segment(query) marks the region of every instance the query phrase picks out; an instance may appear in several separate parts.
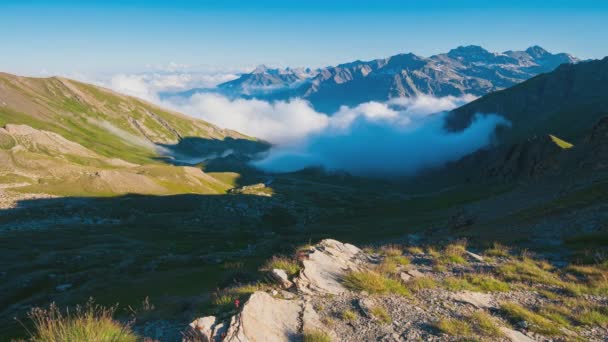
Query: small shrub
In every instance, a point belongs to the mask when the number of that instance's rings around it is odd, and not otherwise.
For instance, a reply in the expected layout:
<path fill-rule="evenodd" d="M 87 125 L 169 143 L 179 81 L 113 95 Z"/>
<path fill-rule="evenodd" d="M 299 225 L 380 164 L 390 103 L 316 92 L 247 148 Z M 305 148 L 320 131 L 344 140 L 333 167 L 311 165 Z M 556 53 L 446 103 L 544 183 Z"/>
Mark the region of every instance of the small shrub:
<path fill-rule="evenodd" d="M 321 322 L 326 326 L 331 328 L 332 327 L 335 325 L 335 322 L 333 318 L 329 317 L 326 316 L 326 317 L 321 318 Z"/>
<path fill-rule="evenodd" d="M 386 274 L 393 275 L 397 273 L 399 269 L 399 266 L 404 266 L 409 264 L 410 260 L 404 256 L 398 255 L 400 256 L 388 256 L 383 259 L 381 263 L 377 266 L 376 270 L 382 274 Z"/>
<path fill-rule="evenodd" d="M 384 308 L 380 306 L 376 306 L 372 308 L 371 309 L 371 314 L 381 322 L 385 324 L 389 324 L 392 322 L 392 318 Z"/>
<path fill-rule="evenodd" d="M 445 265 L 441 264 L 434 264 L 432 269 L 433 269 L 434 272 L 441 273 L 445 272 L 447 269 L 447 267 Z"/>
<path fill-rule="evenodd" d="M 366 291 L 372 294 L 382 294 L 393 293 L 405 296 L 409 296 L 410 294 L 407 288 L 398 281 L 393 279 L 388 278 L 374 271 L 353 271 L 346 275 L 343 280 L 345 286 L 351 290 Z"/>
<path fill-rule="evenodd" d="M 445 247 L 443 254 L 444 260 L 449 263 L 459 264 L 463 264 L 468 263 L 464 256 L 466 252 L 465 245 L 458 243 L 454 243 L 456 244 L 451 244 Z"/>
<path fill-rule="evenodd" d="M 344 310 L 341 315 L 342 319 L 348 321 L 352 321 L 356 320 L 358 316 L 354 311 L 350 310 Z"/>
<path fill-rule="evenodd" d="M 113 317 L 116 307 L 112 307 L 108 308 L 94 304 L 91 299 L 85 306 L 77 306 L 75 310 L 62 313 L 55 304 L 51 304 L 48 309 L 39 308 L 35 308 L 31 310 L 28 316 L 33 321 L 34 329 L 29 339 L 34 342 L 90 341 L 103 342 L 133 342 L 137 341 L 137 336 L 126 326 L 113 319 Z"/>
<path fill-rule="evenodd" d="M 283 270 L 290 276 L 294 276 L 299 272 L 300 268 L 299 264 L 295 260 L 285 257 L 279 257 L 275 256 L 266 262 L 266 264 L 260 269 L 263 271 L 270 271 L 273 269 L 279 269 Z"/>
<path fill-rule="evenodd" d="M 310 330 L 312 331 L 308 331 L 304 332 L 303 337 L 303 341 L 306 342 L 330 342 L 332 341 L 330 336 L 326 333 L 322 331 L 316 330 Z"/>
<path fill-rule="evenodd" d="M 432 247 L 428 247 L 427 250 L 427 254 L 433 258 L 439 258 L 441 255 L 441 253 L 434 248 Z"/>
<path fill-rule="evenodd" d="M 421 255 L 425 254 L 422 248 L 414 246 L 411 246 L 406 249 L 408 253 L 412 254 L 413 255 Z"/>
<path fill-rule="evenodd" d="M 510 257 L 510 253 L 509 248 L 499 243 L 495 242 L 491 248 L 484 251 L 484 255 L 488 256 L 497 257 Z"/>
<path fill-rule="evenodd" d="M 517 323 L 523 321 L 527 322 L 531 331 L 550 336 L 561 334 L 558 325 L 554 322 L 515 303 L 505 303 L 501 305 L 501 309 L 512 322 Z"/>
<path fill-rule="evenodd" d="M 383 246 L 380 250 L 380 254 L 384 255 L 386 257 L 394 257 L 403 255 L 403 251 L 402 250 L 399 246 L 393 245 L 386 245 L 388 246 Z"/>
<path fill-rule="evenodd" d="M 382 274 L 387 274 L 392 275 L 397 273 L 398 271 L 398 264 L 391 260 L 392 259 L 385 258 L 376 268 L 377 271 Z"/>

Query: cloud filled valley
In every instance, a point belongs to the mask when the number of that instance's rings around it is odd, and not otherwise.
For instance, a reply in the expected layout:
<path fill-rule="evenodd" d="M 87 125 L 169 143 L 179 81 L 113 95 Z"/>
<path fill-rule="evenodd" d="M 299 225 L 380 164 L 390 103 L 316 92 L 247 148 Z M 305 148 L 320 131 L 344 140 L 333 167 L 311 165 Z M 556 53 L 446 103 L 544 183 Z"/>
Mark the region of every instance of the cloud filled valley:
<path fill-rule="evenodd" d="M 171 82 L 175 77 L 162 79 L 132 75 L 116 75 L 108 85 L 118 91 L 154 102 L 160 105 L 212 123 L 224 128 L 231 129 L 270 142 L 273 146 L 263 158 L 252 163 L 257 167 L 270 172 L 289 172 L 308 167 L 321 167 L 331 170 L 344 170 L 356 175 L 377 176 L 411 175 L 423 169 L 437 167 L 466 155 L 490 143 L 496 126 L 508 124 L 503 118 L 496 115 L 478 115 L 470 126 L 462 132 L 446 133 L 443 128 L 445 112 L 476 99 L 471 95 L 438 97 L 423 95 L 413 98 L 396 98 L 383 102 L 370 101 L 353 107 L 342 106 L 336 113 L 323 113 L 314 109 L 308 101 L 298 98 L 285 101 L 267 101 L 255 99 L 230 98 L 214 92 L 196 93 L 190 95 L 161 98 L 158 93 L 165 89 L 164 84 L 171 83 L 171 89 L 179 89 L 179 85 Z M 219 80 L 233 76 L 214 75 L 214 79 Z"/>

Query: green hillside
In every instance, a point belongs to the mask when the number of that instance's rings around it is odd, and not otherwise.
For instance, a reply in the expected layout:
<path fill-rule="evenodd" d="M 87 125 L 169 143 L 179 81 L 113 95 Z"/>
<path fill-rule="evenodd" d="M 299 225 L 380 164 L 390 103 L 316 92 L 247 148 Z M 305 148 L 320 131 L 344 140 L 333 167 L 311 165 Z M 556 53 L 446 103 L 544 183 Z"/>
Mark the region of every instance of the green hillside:
<path fill-rule="evenodd" d="M 33 194 L 93 196 L 107 196 L 126 193 L 155 194 L 199 193 L 206 194 L 224 193 L 234 186 L 234 175 L 220 172 L 210 176 L 197 167 L 173 166 L 180 165 L 179 158 L 204 157 L 213 153 L 220 153 L 229 149 L 244 155 L 265 147 L 265 145 L 237 132 L 221 129 L 209 123 L 165 110 L 135 98 L 118 94 L 103 88 L 62 78 L 30 78 L 0 73 L 0 183 L 8 195 L 2 197 L 16 199 Z"/>

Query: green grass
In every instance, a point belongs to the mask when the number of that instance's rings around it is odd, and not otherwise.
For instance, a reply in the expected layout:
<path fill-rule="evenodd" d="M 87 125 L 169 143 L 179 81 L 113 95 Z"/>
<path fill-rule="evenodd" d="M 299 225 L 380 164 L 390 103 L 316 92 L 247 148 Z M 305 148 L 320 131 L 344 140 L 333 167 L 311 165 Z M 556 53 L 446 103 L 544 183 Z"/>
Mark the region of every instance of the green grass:
<path fill-rule="evenodd" d="M 356 320 L 358 316 L 354 311 L 350 310 L 346 310 L 341 313 L 341 315 L 342 319 L 348 321 L 352 321 Z"/>
<path fill-rule="evenodd" d="M 510 252 L 509 248 L 499 243 L 495 242 L 492 247 L 484 251 L 483 255 L 494 257 L 510 257 Z"/>
<path fill-rule="evenodd" d="M 409 296 L 411 295 L 408 289 L 397 280 L 386 277 L 379 273 L 372 271 L 353 271 L 346 274 L 343 280 L 344 285 L 351 290 L 362 291 L 366 291 L 371 294 L 387 294 L 392 293 L 404 296 Z"/>
<path fill-rule="evenodd" d="M 406 285 L 410 290 L 414 292 L 418 292 L 424 289 L 430 289 L 434 288 L 438 286 L 438 284 L 432 277 L 426 276 L 421 276 L 423 277 L 418 277 L 411 280 L 406 283 Z"/>
<path fill-rule="evenodd" d="M 602 309 L 598 309 L 586 310 L 579 314 L 577 317 L 578 322 L 584 325 L 595 325 L 600 326 L 605 328 L 608 327 L 608 309 L 604 308 Z"/>
<path fill-rule="evenodd" d="M 271 258 L 271 259 L 267 261 L 261 269 L 263 271 L 270 271 L 273 269 L 279 269 L 283 270 L 290 276 L 294 276 L 300 271 L 300 267 L 297 261 L 286 257 L 279 256 L 275 256 Z"/>
<path fill-rule="evenodd" d="M 214 307 L 216 312 L 220 313 L 230 311 L 236 309 L 235 301 L 239 300 L 242 305 L 247 300 L 250 295 L 257 291 L 264 290 L 264 285 L 260 284 L 249 284 L 233 287 L 231 287 L 219 290 L 213 293 L 211 303 Z"/>
<path fill-rule="evenodd" d="M 556 286 L 563 286 L 564 282 L 555 274 L 550 272 L 553 268 L 548 263 L 541 261 L 536 261 L 526 257 L 525 257 L 520 260 L 510 261 L 498 267 L 497 272 L 502 278 L 508 281 L 518 281 L 533 284 L 540 284 Z"/>
<path fill-rule="evenodd" d="M 476 311 L 460 319 L 454 318 L 441 318 L 435 325 L 435 327 L 442 332 L 451 336 L 467 340 L 471 339 L 476 340 L 480 337 L 490 338 L 491 341 L 501 337 L 503 335 L 495 318 L 483 311 Z"/>
<path fill-rule="evenodd" d="M 487 313 L 483 311 L 478 311 L 471 314 L 469 318 L 475 330 L 485 336 L 495 337 L 499 337 L 503 335 L 496 321 L 492 316 Z"/>
<path fill-rule="evenodd" d="M 527 322 L 530 330 L 544 335 L 550 336 L 559 335 L 561 332 L 557 323 L 548 319 L 537 313 L 533 312 L 518 304 L 512 303 L 503 303 L 501 306 L 501 311 L 508 317 L 510 321 L 516 324 L 522 321 Z"/>
<path fill-rule="evenodd" d="M 468 337 L 472 335 L 473 330 L 470 324 L 466 321 L 453 318 L 443 318 L 438 321 L 435 325 L 436 328 L 442 332 L 451 336 Z"/>
<path fill-rule="evenodd" d="M 410 264 L 410 260 L 406 257 L 402 255 L 387 255 L 382 261 L 376 268 L 379 273 L 392 275 L 396 274 L 399 270 L 401 266 L 405 266 Z"/>
<path fill-rule="evenodd" d="M 126 326 L 113 319 L 115 307 L 106 308 L 89 302 L 83 307 L 79 306 L 74 310 L 63 313 L 53 303 L 48 309 L 34 308 L 29 315 L 34 325 L 34 329 L 30 337 L 30 341 L 37 342 L 79 342 L 84 341 L 107 342 L 135 342 L 139 338 Z"/>
<path fill-rule="evenodd" d="M 310 330 L 312 331 L 308 331 L 304 332 L 303 337 L 303 342 L 331 342 L 332 340 L 330 336 L 326 333 L 322 331 L 316 330 Z"/>
<path fill-rule="evenodd" d="M 443 280 L 443 286 L 447 289 L 453 291 L 461 291 L 465 290 L 479 292 L 506 292 L 510 290 L 510 285 L 491 276 L 482 274 L 468 274 L 463 277 L 449 277 Z"/>
<path fill-rule="evenodd" d="M 413 255 L 422 255 L 424 254 L 424 250 L 420 247 L 414 246 L 409 246 L 411 247 L 407 247 L 406 250 L 407 252 Z"/>
<path fill-rule="evenodd" d="M 375 306 L 370 309 L 371 314 L 377 319 L 381 322 L 385 324 L 389 324 L 393 321 L 390 315 L 386 310 L 386 309 L 381 306 Z"/>
<path fill-rule="evenodd" d="M 550 134 L 549 136 L 554 143 L 558 146 L 563 149 L 569 149 L 573 147 L 574 147 L 574 145 L 555 136 Z"/>

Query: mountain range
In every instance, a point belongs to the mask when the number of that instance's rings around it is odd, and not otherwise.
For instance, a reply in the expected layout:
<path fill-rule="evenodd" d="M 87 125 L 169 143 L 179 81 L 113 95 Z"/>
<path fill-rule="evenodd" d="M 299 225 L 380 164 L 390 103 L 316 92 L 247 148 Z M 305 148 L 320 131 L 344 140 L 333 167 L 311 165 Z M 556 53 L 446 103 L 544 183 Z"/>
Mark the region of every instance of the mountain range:
<path fill-rule="evenodd" d="M 497 90 L 507 88 L 539 74 L 551 71 L 561 64 L 579 62 L 578 58 L 566 53 L 553 54 L 538 46 L 533 46 L 523 51 L 490 52 L 479 46 L 469 45 L 456 48 L 444 53 L 427 57 L 406 53 L 369 61 L 356 61 L 318 69 L 300 68 L 273 69 L 262 66 L 234 80 L 219 85 L 216 90 L 230 97 L 258 98 L 268 100 L 284 100 L 297 97 L 309 100 L 316 110 L 331 114 L 344 105 L 353 106 L 370 101 L 383 101 L 396 97 L 411 97 L 419 95 L 448 96 L 460 96 L 466 94 L 481 96 Z M 194 89 L 173 95 L 189 96 L 197 92 L 215 91 L 208 89 Z"/>

